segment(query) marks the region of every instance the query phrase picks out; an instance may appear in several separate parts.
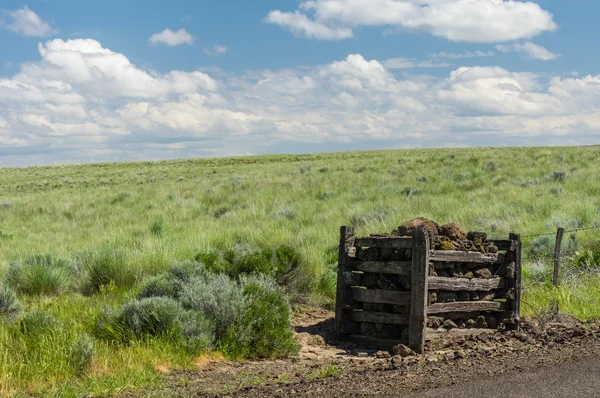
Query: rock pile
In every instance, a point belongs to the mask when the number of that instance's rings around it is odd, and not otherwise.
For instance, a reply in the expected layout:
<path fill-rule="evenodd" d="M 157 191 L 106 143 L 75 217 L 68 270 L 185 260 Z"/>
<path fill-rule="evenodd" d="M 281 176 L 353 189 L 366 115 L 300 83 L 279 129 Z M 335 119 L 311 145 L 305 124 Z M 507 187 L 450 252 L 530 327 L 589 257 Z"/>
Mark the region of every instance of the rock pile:
<path fill-rule="evenodd" d="M 432 249 L 441 250 L 445 250 L 475 252 L 480 252 L 486 254 L 498 253 L 498 248 L 492 243 L 487 241 L 487 234 L 482 232 L 471 232 L 465 233 L 454 223 L 445 224 L 440 226 L 439 224 L 431 220 L 424 218 L 416 218 L 400 225 L 400 227 L 392 232 L 392 236 L 411 236 L 414 228 L 423 227 L 428 231 Z"/>

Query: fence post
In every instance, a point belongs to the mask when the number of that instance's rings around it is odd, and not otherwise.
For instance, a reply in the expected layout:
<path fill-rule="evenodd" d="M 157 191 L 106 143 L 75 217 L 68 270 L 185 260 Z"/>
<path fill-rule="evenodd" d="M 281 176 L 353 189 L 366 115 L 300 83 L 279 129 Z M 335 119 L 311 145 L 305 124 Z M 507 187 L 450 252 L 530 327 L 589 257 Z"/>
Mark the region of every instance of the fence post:
<path fill-rule="evenodd" d="M 512 233 L 510 233 L 509 238 L 511 242 L 511 250 L 506 254 L 509 254 L 509 261 L 514 262 L 515 266 L 515 273 L 514 277 L 509 284 L 515 289 L 515 298 L 511 300 L 512 304 L 510 308 L 515 318 L 515 322 L 511 329 L 518 331 L 520 330 L 520 305 L 522 285 L 522 267 L 521 254 L 522 244 L 520 235 Z"/>
<path fill-rule="evenodd" d="M 564 232 L 564 228 L 558 228 L 556 238 L 555 248 L 554 255 L 554 263 L 553 284 L 554 288 L 559 286 L 559 273 L 560 261 L 561 245 Z"/>
<path fill-rule="evenodd" d="M 340 229 L 340 241 L 339 246 L 338 269 L 337 279 L 336 302 L 335 317 L 334 328 L 339 340 L 341 334 L 344 332 L 342 325 L 345 307 L 348 303 L 351 294 L 350 287 L 346 285 L 345 276 L 347 270 L 348 254 L 348 250 L 354 246 L 354 241 L 355 237 L 354 232 L 354 228 L 350 226 L 342 226 Z"/>
<path fill-rule="evenodd" d="M 426 228 L 414 228 L 413 233 L 411 287 L 411 303 L 408 334 L 408 344 L 411 349 L 418 353 L 422 353 L 424 348 L 426 325 L 426 317 L 428 297 L 429 252 L 430 248 L 429 237 Z"/>

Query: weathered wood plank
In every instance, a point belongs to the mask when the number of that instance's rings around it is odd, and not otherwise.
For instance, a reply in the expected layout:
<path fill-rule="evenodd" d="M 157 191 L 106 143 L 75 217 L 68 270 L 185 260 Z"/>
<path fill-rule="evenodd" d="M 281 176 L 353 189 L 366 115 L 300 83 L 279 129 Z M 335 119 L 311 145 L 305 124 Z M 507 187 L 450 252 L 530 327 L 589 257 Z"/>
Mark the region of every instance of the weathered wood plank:
<path fill-rule="evenodd" d="M 382 304 L 403 305 L 409 304 L 411 299 L 411 293 L 409 292 L 391 291 L 375 289 L 370 289 L 355 288 L 351 289 L 351 299 L 362 302 Z"/>
<path fill-rule="evenodd" d="M 462 263 L 475 263 L 502 264 L 504 261 L 504 254 L 485 254 L 477 252 L 449 251 L 437 250 L 432 250 L 429 257 L 430 261 Z"/>
<path fill-rule="evenodd" d="M 520 306 L 522 283 L 522 267 L 521 256 L 522 244 L 520 235 L 512 233 L 509 235 L 509 239 L 514 242 L 514 250 L 507 253 L 510 254 L 510 261 L 514 261 L 515 265 L 515 277 L 512 282 L 515 289 L 515 297 L 513 300 L 509 300 L 509 309 L 513 311 L 513 316 L 515 320 L 514 324 L 510 327 L 514 330 L 520 330 Z"/>
<path fill-rule="evenodd" d="M 450 312 L 466 312 L 489 311 L 504 311 L 506 308 L 506 303 L 491 301 L 472 301 L 466 302 L 438 303 L 430 305 L 427 309 L 427 315 L 440 314 Z"/>
<path fill-rule="evenodd" d="M 404 344 L 408 342 L 400 338 L 396 339 L 383 339 L 353 334 L 353 335 L 348 336 L 348 341 L 352 342 L 360 346 L 369 348 L 369 347 L 385 349 L 391 350 L 395 346 L 399 344 Z"/>
<path fill-rule="evenodd" d="M 428 284 L 429 290 L 460 291 L 480 291 L 484 292 L 506 287 L 507 283 L 505 278 L 497 277 L 489 279 L 484 279 L 476 278 L 472 279 L 460 278 L 432 277 L 428 277 Z"/>
<path fill-rule="evenodd" d="M 388 324 L 399 325 L 408 325 L 408 316 L 404 314 L 384 313 L 364 311 L 350 311 L 349 314 L 350 319 L 360 322 L 367 322 Z"/>
<path fill-rule="evenodd" d="M 354 246 L 354 228 L 344 226 L 340 228 L 340 236 L 338 262 L 337 286 L 336 295 L 336 307 L 334 325 L 334 329 L 339 338 L 344 334 L 345 334 L 342 325 L 344 321 L 344 308 L 349 304 L 348 302 L 351 298 L 351 294 L 350 287 L 345 282 L 347 270 L 348 256 L 348 249 Z"/>
<path fill-rule="evenodd" d="M 417 353 L 422 353 L 424 349 L 425 337 L 425 332 L 427 320 L 428 286 L 429 263 L 430 245 L 428 231 L 424 228 L 413 228 L 412 247 L 412 265 L 411 288 L 411 303 L 408 334 L 408 346 Z"/>
<path fill-rule="evenodd" d="M 405 237 L 368 237 L 364 238 L 356 238 L 355 243 L 356 246 L 365 247 L 396 248 L 399 249 L 406 249 L 412 247 L 412 243 L 411 238 Z"/>
<path fill-rule="evenodd" d="M 387 274 L 392 274 L 403 275 L 407 276 L 411 274 L 411 267 L 412 263 L 409 261 L 388 261 L 384 262 L 368 261 L 360 261 L 354 260 L 349 263 L 349 268 L 360 271 Z"/>

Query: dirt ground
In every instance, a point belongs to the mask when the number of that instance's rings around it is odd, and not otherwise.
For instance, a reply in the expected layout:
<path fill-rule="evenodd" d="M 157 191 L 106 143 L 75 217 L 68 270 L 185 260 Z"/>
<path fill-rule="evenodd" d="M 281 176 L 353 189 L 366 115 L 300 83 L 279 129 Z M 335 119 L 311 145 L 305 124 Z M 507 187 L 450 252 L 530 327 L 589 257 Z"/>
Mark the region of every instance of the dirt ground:
<path fill-rule="evenodd" d="M 333 313 L 323 309 L 305 306 L 297 310 L 293 322 L 302 349 L 297 357 L 279 360 L 232 362 L 214 358 L 199 359 L 196 370 L 169 374 L 166 386 L 159 390 L 140 392 L 140 396 L 217 396 L 256 397 L 287 396 L 325 396 L 329 397 L 402 395 L 410 392 L 448 386 L 470 380 L 542 368 L 556 363 L 577 361 L 600 357 L 600 326 L 596 324 L 584 324 L 566 317 L 555 317 L 534 323 L 524 322 L 521 332 L 488 333 L 469 336 L 445 336 L 428 342 L 425 354 L 403 357 L 390 353 L 365 349 L 349 344 L 336 344 L 333 332 Z"/>

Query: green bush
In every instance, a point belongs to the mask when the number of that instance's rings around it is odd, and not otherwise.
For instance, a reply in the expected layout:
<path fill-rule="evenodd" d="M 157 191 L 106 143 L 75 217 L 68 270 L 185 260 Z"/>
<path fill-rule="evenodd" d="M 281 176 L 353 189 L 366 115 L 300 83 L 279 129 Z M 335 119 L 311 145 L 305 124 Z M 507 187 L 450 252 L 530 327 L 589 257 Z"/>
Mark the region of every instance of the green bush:
<path fill-rule="evenodd" d="M 234 248 L 220 252 L 215 250 L 204 253 L 200 253 L 195 256 L 196 261 L 200 261 L 205 264 L 206 270 L 216 274 L 219 273 L 224 273 L 233 278 L 236 278 L 241 275 L 252 274 L 258 273 L 273 276 L 282 284 L 289 282 L 291 271 L 299 267 L 302 261 L 302 257 L 296 249 L 286 245 L 282 245 L 273 249 L 269 248 L 258 248 L 247 245 L 239 245 Z"/>
<path fill-rule="evenodd" d="M 81 289 L 84 294 L 93 294 L 99 292 L 101 287 L 113 284 L 120 287 L 129 287 L 133 286 L 137 278 L 135 270 L 127 266 L 126 259 L 126 254 L 124 250 L 118 247 L 103 247 L 96 250 L 91 250 L 83 254 L 80 259 L 82 271 L 84 276 Z"/>
<path fill-rule="evenodd" d="M 584 250 L 576 252 L 574 256 L 572 261 L 573 265 L 579 268 L 585 269 L 594 268 L 600 268 L 600 251 L 594 251 L 590 249 L 584 249 Z"/>
<path fill-rule="evenodd" d="M 203 352 L 212 350 L 214 348 L 215 332 L 215 324 L 201 313 L 197 311 L 184 311 L 180 317 L 181 334 L 185 341 L 186 346 L 189 352 L 196 354 Z"/>
<path fill-rule="evenodd" d="M 167 273 L 163 273 L 158 275 L 149 277 L 143 280 L 139 287 L 138 298 L 159 297 L 176 297 L 178 293 L 178 284 L 171 274 Z"/>
<path fill-rule="evenodd" d="M 176 262 L 171 265 L 168 272 L 172 277 L 181 282 L 187 282 L 196 277 L 202 276 L 207 273 L 207 267 L 203 262 L 197 261 L 190 261 Z"/>
<path fill-rule="evenodd" d="M 291 309 L 286 299 L 278 290 L 274 280 L 265 276 L 253 276 L 240 279 L 240 284 L 246 298 L 246 307 L 242 314 L 231 327 L 221 345 L 225 353 L 230 357 L 271 358 L 285 356 L 297 352 L 299 348 L 290 326 Z"/>
<path fill-rule="evenodd" d="M 176 328 L 178 318 L 181 312 L 181 308 L 177 302 L 169 298 L 157 297 L 152 297 L 143 299 L 130 301 L 124 304 L 119 315 L 119 322 L 135 333 L 136 337 L 147 335 L 155 336 L 166 333 Z"/>
<path fill-rule="evenodd" d="M 150 231 L 153 235 L 158 237 L 162 235 L 164 231 L 164 221 L 162 217 L 159 217 L 152 222 L 150 226 Z"/>
<path fill-rule="evenodd" d="M 25 335 L 39 335 L 46 334 L 58 328 L 60 323 L 58 319 L 46 311 L 39 309 L 24 313 L 20 320 L 19 325 L 21 332 Z"/>
<path fill-rule="evenodd" d="M 179 330 L 178 319 L 181 313 L 181 308 L 175 300 L 163 297 L 151 297 L 137 300 L 132 300 L 126 303 L 117 310 L 110 312 L 105 312 L 100 318 L 96 324 L 96 331 L 97 335 L 114 340 L 128 341 L 132 339 L 141 338 L 147 336 L 154 336 L 165 335 Z"/>
<path fill-rule="evenodd" d="M 23 307 L 15 292 L 9 287 L 4 285 L 0 284 L 0 321 L 5 320 L 11 321 L 17 318 L 21 312 Z"/>
<path fill-rule="evenodd" d="M 82 334 L 79 338 L 71 347 L 67 359 L 76 375 L 81 375 L 88 369 L 92 361 L 94 353 L 94 343 L 92 338 L 86 334 Z"/>
<path fill-rule="evenodd" d="M 202 278 L 197 278 L 184 286 L 180 299 L 184 308 L 190 310 L 199 311 L 215 324 L 215 334 L 217 339 L 221 339 L 226 335 L 229 328 L 243 313 L 247 304 L 246 299 L 242 290 L 236 282 L 225 275 L 221 274 L 217 275 L 208 275 Z"/>
<path fill-rule="evenodd" d="M 8 285 L 18 292 L 30 295 L 56 295 L 67 291 L 71 285 L 73 280 L 74 268 L 68 260 L 56 258 L 51 255 L 37 255 L 11 264 L 7 272 L 6 281 Z"/>

